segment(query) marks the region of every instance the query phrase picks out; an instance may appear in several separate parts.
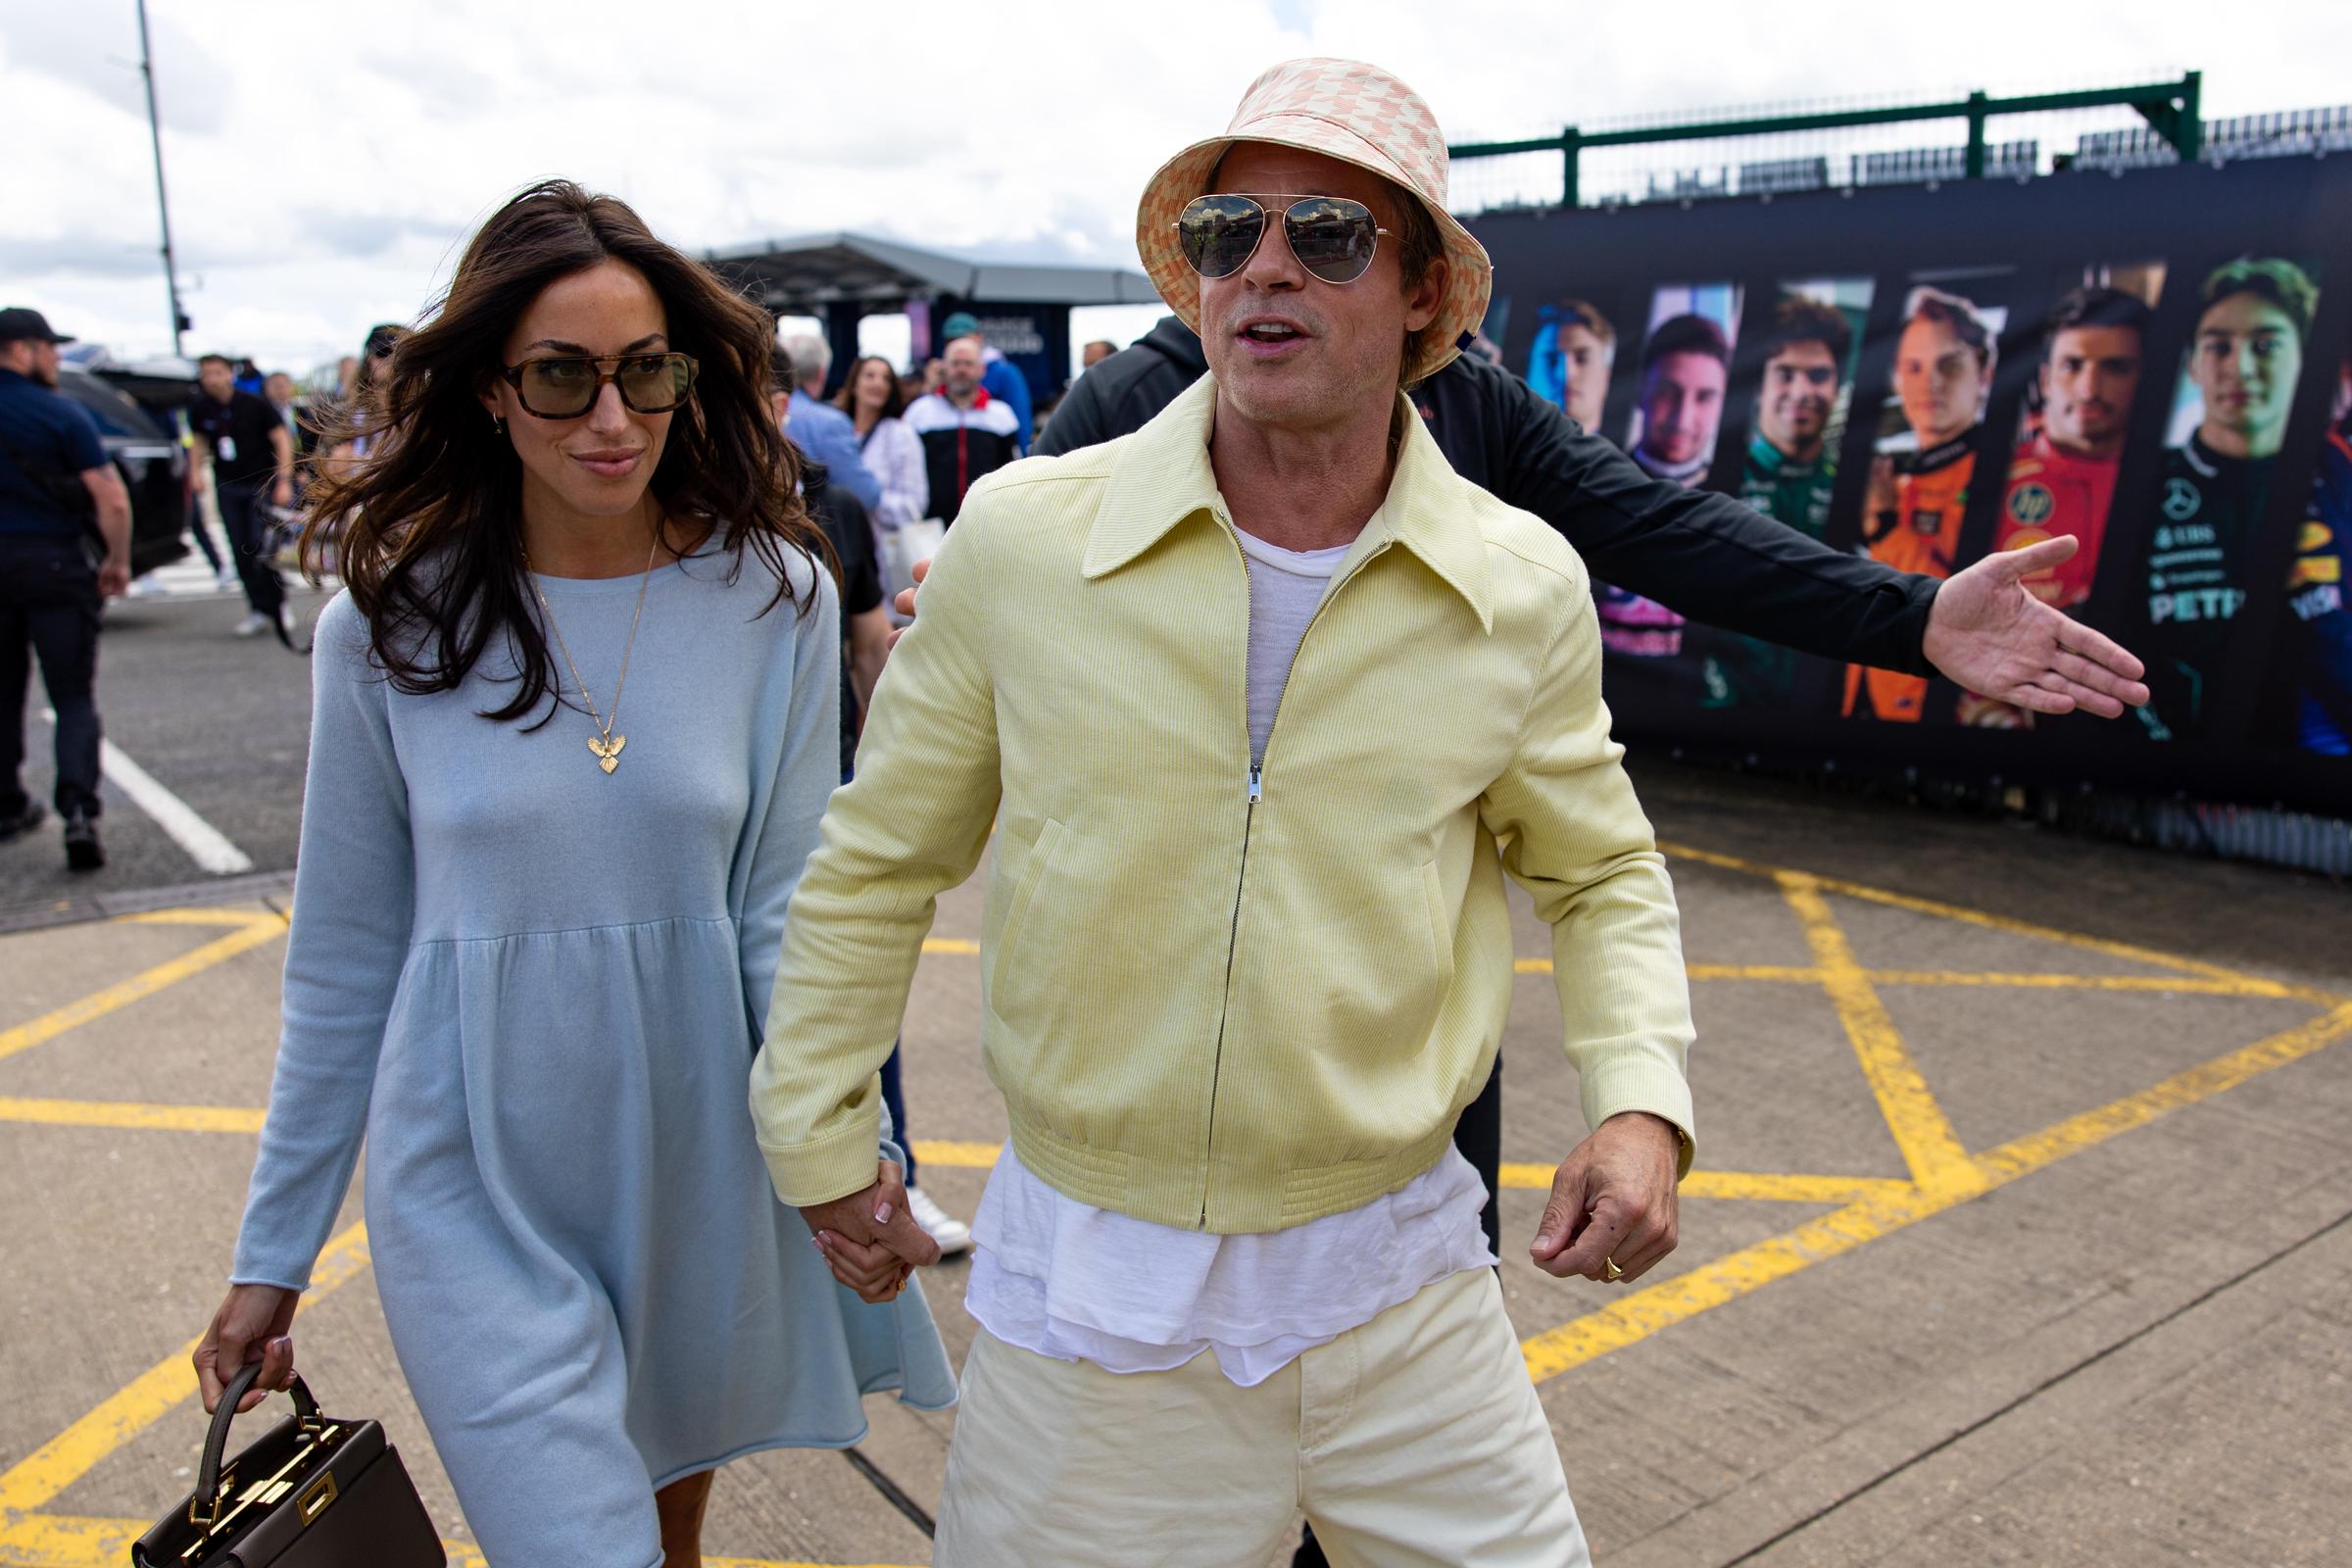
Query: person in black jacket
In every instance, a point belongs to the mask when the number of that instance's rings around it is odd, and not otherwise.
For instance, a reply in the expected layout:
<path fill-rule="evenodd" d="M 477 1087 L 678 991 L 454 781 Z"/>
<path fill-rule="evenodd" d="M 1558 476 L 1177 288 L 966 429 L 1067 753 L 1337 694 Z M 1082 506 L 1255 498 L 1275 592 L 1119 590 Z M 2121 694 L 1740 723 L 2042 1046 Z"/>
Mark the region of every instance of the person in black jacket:
<path fill-rule="evenodd" d="M 1657 601 L 1690 618 L 1824 658 L 1921 674 L 1937 670 L 1964 688 L 2049 714 L 2080 709 L 2109 718 L 2149 700 L 2140 662 L 2116 643 L 2033 598 L 2020 581 L 2073 554 L 2071 537 L 1990 556 L 1945 580 L 1908 573 L 1834 550 L 1730 497 L 1653 478 L 1612 443 L 1585 430 L 1509 370 L 1465 353 L 1409 391 L 1431 432 L 1458 473 L 1561 531 L 1596 577 Z M 1035 446 L 1037 455 L 1055 456 L 1136 431 L 1207 369 L 1200 338 L 1171 315 L 1138 342 L 1090 368 L 1069 390 Z M 1498 1246 L 1499 1063 L 1494 1078 L 1461 1117 L 1455 1142 L 1488 1182 L 1487 1235 Z"/>

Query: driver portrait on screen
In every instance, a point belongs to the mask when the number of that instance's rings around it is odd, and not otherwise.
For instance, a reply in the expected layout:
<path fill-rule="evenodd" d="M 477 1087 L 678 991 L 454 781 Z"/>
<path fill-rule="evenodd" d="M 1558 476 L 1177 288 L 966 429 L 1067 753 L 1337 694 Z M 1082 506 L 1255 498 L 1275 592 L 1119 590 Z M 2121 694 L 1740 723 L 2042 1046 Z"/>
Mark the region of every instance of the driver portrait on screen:
<path fill-rule="evenodd" d="M 1553 402 L 1588 432 L 1600 429 L 1614 362 L 1616 335 L 1612 323 L 1596 307 L 1582 299 L 1568 299 L 1544 313 L 1549 318 L 1539 326 L 1528 380 L 1539 393 Z"/>
<path fill-rule="evenodd" d="M 1972 436 L 1981 417 L 1993 373 L 1997 346 L 1991 329 L 1973 302 L 1936 288 L 1921 285 L 1906 300 L 1905 324 L 1897 345 L 1893 378 L 1901 411 L 1916 442 L 1915 450 L 1876 460 L 1864 521 L 1864 553 L 1887 565 L 1939 578 L 1951 576 L 1975 460 Z M 1849 716 L 1917 723 L 1923 716 L 1929 678 L 1849 664 L 1842 711 Z"/>
<path fill-rule="evenodd" d="M 1652 476 L 1692 487 L 1701 482 L 1714 449 L 1727 394 L 1730 346 L 1722 328 L 1703 316 L 1686 314 L 1663 322 L 1652 332 L 1642 354 L 1638 396 L 1642 430 L 1631 456 Z"/>
<path fill-rule="evenodd" d="M 1766 358 L 1758 397 L 1757 430 L 1744 457 L 1740 495 L 1759 511 L 1819 540 L 1826 532 L 1836 476 L 1836 455 L 1827 450 L 1828 429 L 1851 351 L 1852 331 L 1844 313 L 1832 305 L 1791 294 L 1777 306 L 1764 341 Z"/>
<path fill-rule="evenodd" d="M 2064 295 L 2047 318 L 2039 379 L 2040 424 L 2013 455 L 1995 550 L 2019 549 L 2061 534 L 2080 539 L 2079 553 L 2058 567 L 2025 578 L 2025 587 L 2042 601 L 2064 610 L 2089 599 L 2142 366 L 2143 347 L 2152 313 L 2141 299 L 2121 289 L 2087 285 Z"/>
<path fill-rule="evenodd" d="M 2233 621 L 2249 599 L 2249 566 L 2301 369 L 2303 341 L 2316 308 L 2318 290 L 2304 270 L 2285 259 L 2241 259 L 2217 270 L 2204 283 L 2186 372 L 2202 399 L 2203 416 L 2185 444 L 2168 451 L 2156 516 L 2151 521 L 2137 629 L 2153 700 L 2137 711 L 2151 738 L 2170 740 L 2209 717 L 2205 689 L 2223 662 Z"/>

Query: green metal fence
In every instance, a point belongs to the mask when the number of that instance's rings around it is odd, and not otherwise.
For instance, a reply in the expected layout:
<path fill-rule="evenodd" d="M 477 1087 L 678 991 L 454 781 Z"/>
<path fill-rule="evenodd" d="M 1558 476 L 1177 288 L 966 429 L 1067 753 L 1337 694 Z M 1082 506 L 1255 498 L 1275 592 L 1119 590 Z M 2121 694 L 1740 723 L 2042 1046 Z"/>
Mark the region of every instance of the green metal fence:
<path fill-rule="evenodd" d="M 1976 178 L 2032 174 L 2044 157 L 2036 140 L 1999 140 L 1997 122 L 2084 111 L 2128 109 L 2164 140 L 2181 163 L 2195 160 L 2202 152 L 2201 73 L 2192 71 L 2171 82 L 1996 97 L 1980 90 L 1950 101 L 1745 117 L 1592 130 L 1570 125 L 1554 136 L 1460 144 L 1448 149 L 1457 167 L 1468 161 L 1549 155 L 1559 158 L 1558 206 L 1586 205 L 1585 158 L 1607 149 L 1717 142 L 1734 147 L 1795 143 L 1796 157 L 1743 160 L 1738 173 L 1675 172 L 1661 185 L 1653 173 L 1650 196 L 1762 194 L 1854 183 L 1942 176 Z M 1965 125 L 1965 139 L 1946 166 L 1912 148 L 1860 156 L 1840 172 L 1819 149 L 1821 133 L 1844 133 L 1933 122 Z"/>

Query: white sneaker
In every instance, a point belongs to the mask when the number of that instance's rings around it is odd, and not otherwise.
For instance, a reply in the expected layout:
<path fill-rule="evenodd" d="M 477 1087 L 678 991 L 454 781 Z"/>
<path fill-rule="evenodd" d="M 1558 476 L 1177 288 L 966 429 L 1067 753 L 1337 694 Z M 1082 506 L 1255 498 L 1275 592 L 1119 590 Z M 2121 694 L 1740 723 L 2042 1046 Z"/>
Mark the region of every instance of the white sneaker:
<path fill-rule="evenodd" d="M 919 1227 L 936 1242 L 944 1255 L 958 1254 L 969 1250 L 972 1244 L 969 1225 L 948 1214 L 919 1188 L 907 1188 L 906 1193 L 908 1208 Z"/>
<path fill-rule="evenodd" d="M 271 631 L 271 621 L 269 617 L 257 612 L 250 612 L 232 630 L 232 634 L 241 638 L 250 638 Z"/>
<path fill-rule="evenodd" d="M 234 567 L 222 567 L 217 573 L 216 586 L 220 589 L 241 589 L 241 578 Z"/>

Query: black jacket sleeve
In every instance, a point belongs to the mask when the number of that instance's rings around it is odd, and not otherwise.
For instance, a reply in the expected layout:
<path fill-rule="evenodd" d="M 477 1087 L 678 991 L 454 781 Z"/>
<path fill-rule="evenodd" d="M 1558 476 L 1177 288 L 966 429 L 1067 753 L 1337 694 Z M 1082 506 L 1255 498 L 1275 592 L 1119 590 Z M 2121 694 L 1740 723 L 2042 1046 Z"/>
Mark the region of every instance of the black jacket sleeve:
<path fill-rule="evenodd" d="M 1045 428 L 1031 447 L 1031 456 L 1059 456 L 1081 448 L 1102 443 L 1122 432 L 1112 428 L 1104 395 L 1110 378 L 1102 374 L 1102 365 L 1078 376 L 1047 419 Z"/>
<path fill-rule="evenodd" d="M 1597 578 L 1653 599 L 1690 617 L 1811 654 L 1917 674 L 1929 672 L 1922 645 L 1937 582 L 1832 549 L 1727 495 L 1689 489 L 1651 477 L 1616 446 L 1584 430 L 1515 376 L 1498 370 L 1479 376 L 1502 448 L 1492 487 L 1505 502 L 1541 516 L 1568 539 Z"/>

